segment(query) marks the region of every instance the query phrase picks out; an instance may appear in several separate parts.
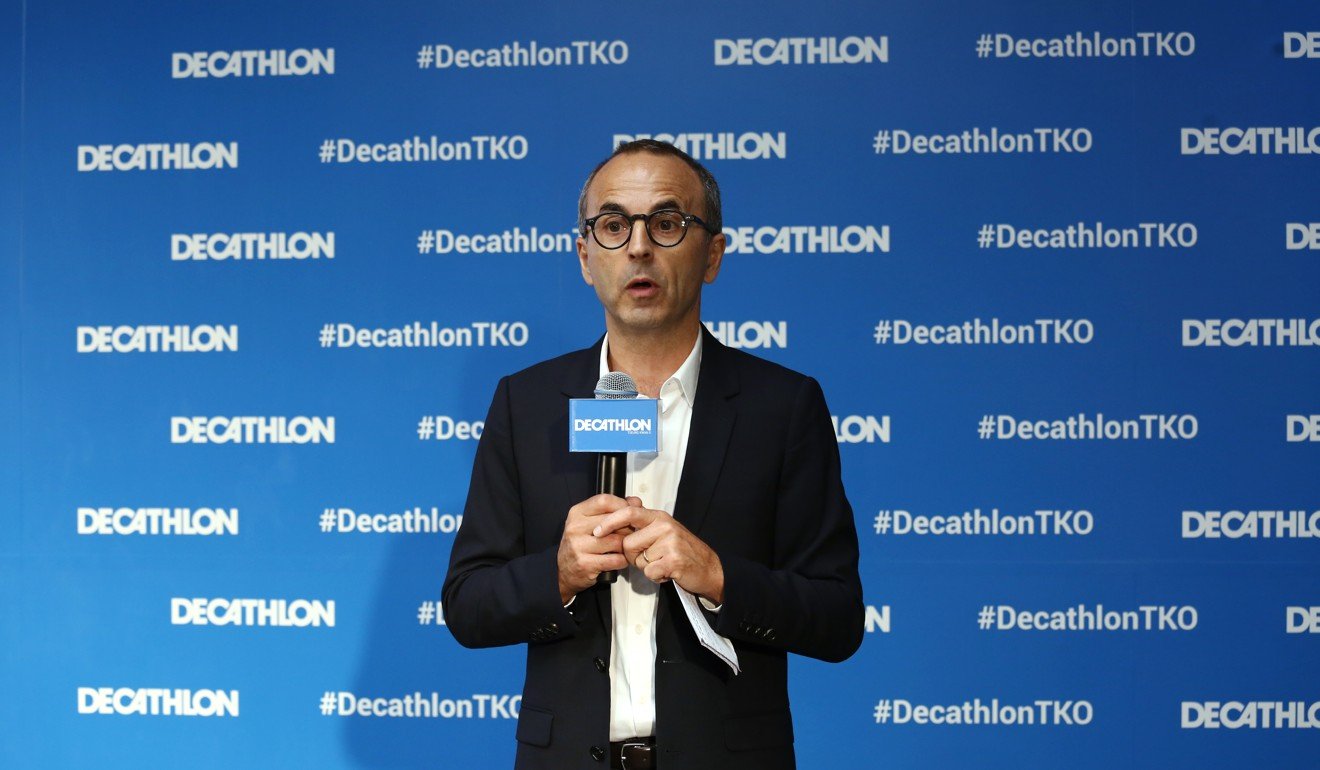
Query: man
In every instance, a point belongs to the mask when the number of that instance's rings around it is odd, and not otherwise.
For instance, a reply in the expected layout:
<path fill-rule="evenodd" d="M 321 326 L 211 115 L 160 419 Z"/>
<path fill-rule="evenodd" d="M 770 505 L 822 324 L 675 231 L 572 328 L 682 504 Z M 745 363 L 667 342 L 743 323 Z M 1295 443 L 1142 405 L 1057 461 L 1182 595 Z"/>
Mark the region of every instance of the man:
<path fill-rule="evenodd" d="M 527 672 L 517 729 L 517 768 L 654 768 L 677 770 L 794 767 L 786 652 L 841 662 L 860 646 L 864 620 L 855 525 L 841 484 L 838 449 L 822 391 L 813 379 L 720 344 L 700 324 L 701 285 L 715 281 L 725 248 L 717 183 L 699 163 L 671 145 L 645 140 L 622 145 L 588 177 L 579 203 L 581 272 L 605 309 L 606 336 L 592 347 L 547 361 L 499 381 L 477 452 L 463 525 L 456 538 L 442 594 L 448 627 L 460 643 L 471 648 L 528 642 Z M 632 374 L 642 395 L 660 398 L 660 453 L 628 456 L 627 498 L 593 495 L 594 455 L 568 453 L 567 398 L 590 398 L 600 375 L 609 370 Z M 702 620 L 733 643 L 741 669 L 737 674 L 699 642 L 671 581 L 700 598 Z M 621 570 L 614 585 L 595 586 L 599 572 Z"/>

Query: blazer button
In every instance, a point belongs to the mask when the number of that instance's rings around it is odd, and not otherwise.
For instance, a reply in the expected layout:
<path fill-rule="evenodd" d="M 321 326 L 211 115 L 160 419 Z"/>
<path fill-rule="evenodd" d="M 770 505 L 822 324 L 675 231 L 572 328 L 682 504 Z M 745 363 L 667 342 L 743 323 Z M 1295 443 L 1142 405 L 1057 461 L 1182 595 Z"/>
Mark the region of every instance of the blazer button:
<path fill-rule="evenodd" d="M 596 657 L 593 662 L 597 670 L 602 673 L 606 673 L 608 669 L 606 662 L 600 657 Z"/>
<path fill-rule="evenodd" d="M 598 762 L 604 761 L 605 756 L 605 750 L 599 746 L 592 746 L 590 749 L 590 755 L 592 759 Z"/>

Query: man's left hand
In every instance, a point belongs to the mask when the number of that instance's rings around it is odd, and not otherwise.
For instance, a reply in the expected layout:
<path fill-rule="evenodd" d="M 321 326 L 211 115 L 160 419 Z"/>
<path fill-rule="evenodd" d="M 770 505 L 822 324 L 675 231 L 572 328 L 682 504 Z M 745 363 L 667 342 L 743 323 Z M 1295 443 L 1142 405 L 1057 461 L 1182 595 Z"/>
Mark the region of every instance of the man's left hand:
<path fill-rule="evenodd" d="M 634 530 L 623 539 L 624 554 L 628 561 L 638 567 L 649 580 L 659 583 L 672 579 L 689 592 L 702 596 L 714 604 L 722 604 L 724 583 L 722 565 L 716 553 L 700 539 L 665 511 L 646 509 L 638 497 L 628 497 L 629 507 L 619 509 L 602 517 L 592 533 L 599 538 L 630 527 Z"/>

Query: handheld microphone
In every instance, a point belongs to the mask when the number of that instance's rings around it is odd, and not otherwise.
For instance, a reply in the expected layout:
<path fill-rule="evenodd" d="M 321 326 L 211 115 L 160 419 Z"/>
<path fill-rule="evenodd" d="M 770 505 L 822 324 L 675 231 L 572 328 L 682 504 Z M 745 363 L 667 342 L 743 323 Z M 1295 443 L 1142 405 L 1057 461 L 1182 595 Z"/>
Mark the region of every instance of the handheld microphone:
<path fill-rule="evenodd" d="M 626 497 L 626 454 L 621 452 L 603 452 L 598 454 L 596 474 L 596 494 L 611 494 L 621 498 Z M 636 384 L 631 376 L 622 372 L 610 372 L 599 379 L 595 391 L 595 399 L 632 399 L 638 396 Z M 599 574 L 596 579 L 596 585 L 604 585 L 614 583 L 619 575 L 617 570 L 609 570 Z"/>

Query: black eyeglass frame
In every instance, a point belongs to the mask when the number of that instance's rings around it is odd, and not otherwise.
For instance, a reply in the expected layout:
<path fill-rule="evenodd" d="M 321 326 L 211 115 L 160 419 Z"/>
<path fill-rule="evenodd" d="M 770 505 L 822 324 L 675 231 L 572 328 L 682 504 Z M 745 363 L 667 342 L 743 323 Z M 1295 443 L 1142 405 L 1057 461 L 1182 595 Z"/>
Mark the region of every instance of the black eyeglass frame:
<path fill-rule="evenodd" d="M 589 229 L 594 240 L 602 249 L 615 250 L 625 247 L 631 239 L 632 228 L 638 219 L 643 220 L 645 232 L 652 243 L 661 248 L 670 248 L 678 246 L 686 237 L 689 222 L 695 222 L 709 233 L 716 234 L 705 221 L 695 215 L 689 214 L 678 209 L 667 208 L 644 214 L 640 213 L 631 215 L 616 211 L 607 211 L 583 220 L 580 234 L 584 236 Z M 594 228 L 595 222 L 604 216 L 622 216 L 629 222 L 629 235 L 616 246 L 608 246 L 601 242 Z M 649 224 L 652 217 L 663 213 L 676 213 L 681 215 L 681 234 L 678 240 L 671 244 L 661 244 L 650 231 Z"/>

